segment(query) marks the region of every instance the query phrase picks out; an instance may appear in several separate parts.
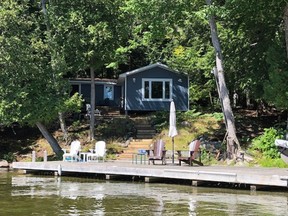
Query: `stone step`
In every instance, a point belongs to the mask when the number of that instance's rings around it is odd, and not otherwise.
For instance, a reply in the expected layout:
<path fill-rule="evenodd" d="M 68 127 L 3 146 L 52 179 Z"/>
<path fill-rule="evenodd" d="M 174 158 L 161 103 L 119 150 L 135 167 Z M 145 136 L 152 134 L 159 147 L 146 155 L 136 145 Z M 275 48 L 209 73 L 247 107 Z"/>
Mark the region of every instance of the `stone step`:
<path fill-rule="evenodd" d="M 124 151 L 131 150 L 136 151 L 134 150 L 143 149 L 149 149 L 150 145 L 152 142 L 151 143 L 143 144 L 132 144 L 131 146 L 131 144 L 125 149 L 124 150 Z"/>
<path fill-rule="evenodd" d="M 132 119 L 134 123 L 134 125 L 151 125 L 150 120 L 148 119 L 135 119 L 137 120 L 133 119 Z"/>
<path fill-rule="evenodd" d="M 152 124 L 135 124 L 135 128 L 152 128 L 154 127 L 150 125 Z"/>
<path fill-rule="evenodd" d="M 132 158 L 133 154 L 137 153 L 139 149 L 149 149 L 151 144 L 154 141 L 151 139 L 141 139 L 137 140 L 138 139 L 131 141 L 129 145 L 123 151 L 123 153 L 118 156 L 118 159 L 121 160 L 132 160 Z"/>
<path fill-rule="evenodd" d="M 137 129 L 137 134 L 154 134 L 157 132 L 153 129 Z"/>
<path fill-rule="evenodd" d="M 138 139 L 152 139 L 153 138 L 155 134 L 137 134 L 136 137 Z"/>

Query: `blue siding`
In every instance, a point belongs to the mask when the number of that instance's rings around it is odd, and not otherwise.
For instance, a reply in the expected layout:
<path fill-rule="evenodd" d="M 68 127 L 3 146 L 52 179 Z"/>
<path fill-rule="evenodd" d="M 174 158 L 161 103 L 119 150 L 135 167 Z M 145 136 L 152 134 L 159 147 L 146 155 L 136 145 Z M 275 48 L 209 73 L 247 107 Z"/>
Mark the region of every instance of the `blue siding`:
<path fill-rule="evenodd" d="M 114 86 L 114 100 L 110 100 L 104 99 L 104 84 L 95 84 L 95 105 L 98 106 L 119 106 L 120 102 L 121 92 L 121 86 Z M 81 86 L 81 93 L 85 101 L 85 103 L 90 103 L 91 93 L 91 86 L 90 84 L 82 83 Z"/>
<path fill-rule="evenodd" d="M 81 92 L 80 92 L 82 95 L 85 101 L 85 103 L 90 103 L 91 93 L 91 85 L 89 84 L 81 84 Z"/>
<path fill-rule="evenodd" d="M 148 79 L 152 78 L 163 79 L 172 79 L 172 98 L 175 102 L 176 110 L 187 111 L 188 109 L 188 77 L 180 74 L 178 74 L 160 67 L 155 67 L 148 70 L 127 76 L 127 85 L 126 106 L 126 110 L 137 111 L 141 110 L 148 111 L 169 110 L 170 106 L 170 101 L 148 101 L 142 100 L 143 96 L 142 95 L 142 79 Z"/>

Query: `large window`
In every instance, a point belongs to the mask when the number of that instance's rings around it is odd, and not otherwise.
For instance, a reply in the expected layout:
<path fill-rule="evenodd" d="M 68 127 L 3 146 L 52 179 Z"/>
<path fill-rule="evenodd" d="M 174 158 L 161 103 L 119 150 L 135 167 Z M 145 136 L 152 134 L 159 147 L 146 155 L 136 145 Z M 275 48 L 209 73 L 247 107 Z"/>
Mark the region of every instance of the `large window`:
<path fill-rule="evenodd" d="M 143 89 L 143 99 L 146 100 L 170 100 L 171 98 L 172 80 L 170 79 L 143 79 L 142 87 Z"/>

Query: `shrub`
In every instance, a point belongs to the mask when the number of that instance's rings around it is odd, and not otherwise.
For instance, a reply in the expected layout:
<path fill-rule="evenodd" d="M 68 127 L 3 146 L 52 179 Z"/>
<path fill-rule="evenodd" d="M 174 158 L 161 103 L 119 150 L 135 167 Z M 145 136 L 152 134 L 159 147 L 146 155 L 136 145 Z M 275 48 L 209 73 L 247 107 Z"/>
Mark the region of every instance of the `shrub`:
<path fill-rule="evenodd" d="M 16 156 L 11 152 L 8 153 L 3 155 L 3 159 L 7 161 L 8 163 L 12 163 L 14 160 L 15 162 Z"/>
<path fill-rule="evenodd" d="M 133 136 L 136 132 L 135 127 L 134 129 L 134 124 L 131 120 L 127 118 L 123 119 L 119 119 L 115 118 L 116 119 L 111 119 L 113 120 L 103 122 L 96 127 L 96 132 L 99 138 L 99 136 L 100 136 L 104 138 L 116 139 L 121 137 L 123 140 L 127 140 L 129 137 Z"/>
<path fill-rule="evenodd" d="M 153 125 L 157 132 L 159 132 L 165 128 L 169 125 L 169 112 L 167 111 L 158 111 L 156 112 L 155 113 L 155 114 L 151 116 L 150 120 L 152 125 Z"/>
<path fill-rule="evenodd" d="M 264 128 L 264 133 L 258 137 L 257 137 L 252 140 L 252 144 L 251 149 L 254 150 L 259 151 L 265 158 L 269 158 L 273 159 L 281 157 L 280 156 L 280 154 L 276 146 L 275 145 L 275 139 L 282 137 L 283 137 L 284 133 L 284 131 L 282 130 L 277 130 L 274 128 L 266 128 L 265 130 Z"/>

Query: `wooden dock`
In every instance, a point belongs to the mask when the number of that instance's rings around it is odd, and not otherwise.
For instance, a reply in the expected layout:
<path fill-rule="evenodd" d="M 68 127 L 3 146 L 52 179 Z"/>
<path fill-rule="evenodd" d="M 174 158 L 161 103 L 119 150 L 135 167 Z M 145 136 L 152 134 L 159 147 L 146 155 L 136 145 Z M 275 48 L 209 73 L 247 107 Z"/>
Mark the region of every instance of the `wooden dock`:
<path fill-rule="evenodd" d="M 165 165 L 155 164 L 157 165 L 139 164 L 134 164 L 130 161 L 93 162 L 74 162 L 50 161 L 48 162 L 14 162 L 12 165 L 13 169 L 26 171 L 26 173 L 35 172 L 45 173 L 49 172 L 56 175 L 75 175 L 79 174 L 84 175 L 104 176 L 106 179 L 110 179 L 122 176 L 133 179 L 136 177 L 146 182 L 150 182 L 155 181 L 160 182 L 164 179 L 172 180 L 174 182 L 181 181 L 179 180 L 191 181 L 191 184 L 195 186 L 207 183 L 211 184 L 219 185 L 224 183 L 232 185 L 236 185 L 236 188 L 244 185 L 252 190 L 255 190 L 259 188 L 266 188 L 277 187 L 288 188 L 288 168 L 257 168 L 247 167 L 225 166 L 194 166 L 190 167 L 186 165 L 180 166 L 171 164 Z"/>

